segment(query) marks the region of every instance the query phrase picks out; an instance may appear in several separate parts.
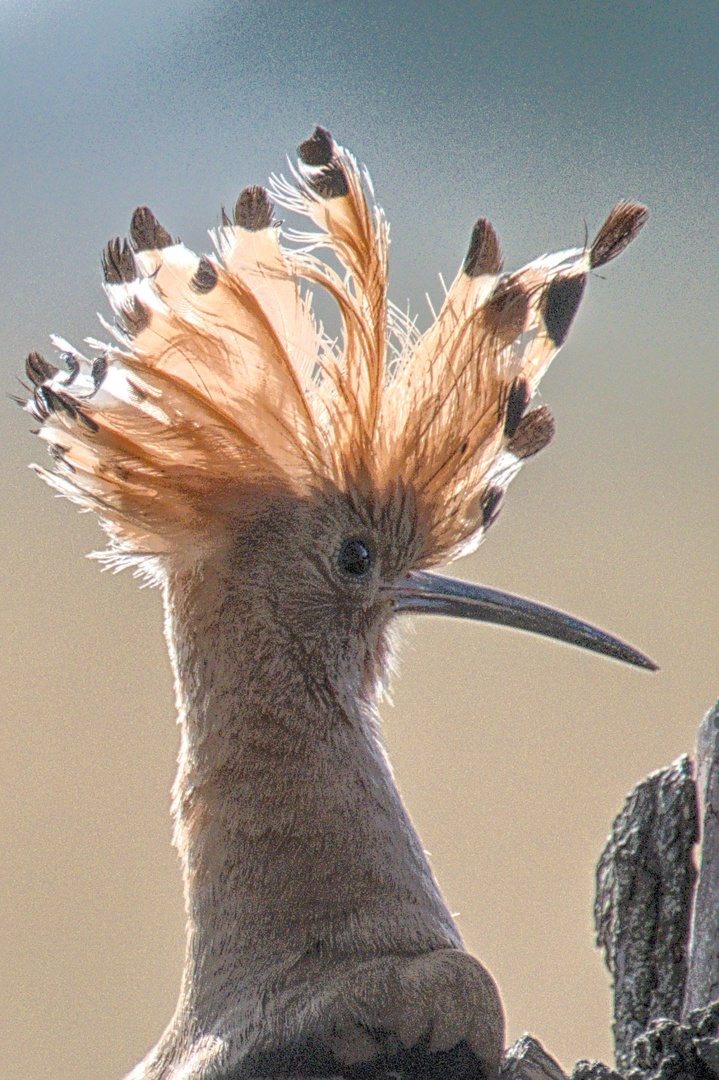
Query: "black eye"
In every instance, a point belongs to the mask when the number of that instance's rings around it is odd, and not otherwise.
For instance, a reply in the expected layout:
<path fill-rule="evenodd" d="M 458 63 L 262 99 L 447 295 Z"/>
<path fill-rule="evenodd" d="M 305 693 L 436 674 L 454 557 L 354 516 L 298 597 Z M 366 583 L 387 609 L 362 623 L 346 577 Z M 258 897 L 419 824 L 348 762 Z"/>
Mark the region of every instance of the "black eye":
<path fill-rule="evenodd" d="M 365 543 L 358 539 L 348 539 L 342 546 L 339 558 L 339 565 L 342 572 L 355 577 L 361 577 L 367 574 L 372 564 L 372 557 Z"/>

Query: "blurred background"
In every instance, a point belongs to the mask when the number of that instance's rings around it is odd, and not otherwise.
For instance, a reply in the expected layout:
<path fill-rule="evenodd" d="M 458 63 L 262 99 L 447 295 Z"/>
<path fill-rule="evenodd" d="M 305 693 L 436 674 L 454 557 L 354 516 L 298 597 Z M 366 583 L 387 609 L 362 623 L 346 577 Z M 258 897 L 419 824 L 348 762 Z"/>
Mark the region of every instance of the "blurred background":
<path fill-rule="evenodd" d="M 609 980 L 592 940 L 593 871 L 614 814 L 635 782 L 693 747 L 697 724 L 719 694 L 719 600 L 717 204 L 719 17 L 704 2 L 498 2 L 210 0 L 0 0 L 0 251 L 0 355 L 3 393 L 16 394 L 25 354 L 37 348 L 51 358 L 50 331 L 76 342 L 99 332 L 95 311 L 106 312 L 99 261 L 106 239 L 126 230 L 135 205 L 149 204 L 166 227 L 200 251 L 210 247 L 206 231 L 246 184 L 263 182 L 320 122 L 367 164 L 392 226 L 392 298 L 430 320 L 425 295 L 441 300 L 438 272 L 451 281 L 480 213 L 497 226 L 509 269 L 547 250 L 583 243 L 620 197 L 638 198 L 651 208 L 651 222 L 621 260 L 595 275 L 569 340 L 542 385 L 559 430 L 550 450 L 525 465 L 486 544 L 454 572 L 567 609 L 624 637 L 662 664 L 655 676 L 514 631 L 424 619 L 407 636 L 392 706 L 383 708 L 387 740 L 400 785 L 468 944 L 492 969 L 504 995 L 510 1039 L 529 1029 L 568 1067 L 577 1057 L 611 1058 Z M 2 713 L 0 721 L 0 1078 L 120 1079 L 154 1043 L 175 1007 L 184 941 L 180 875 L 170 842 L 169 795 L 178 740 L 158 595 L 83 558 L 103 541 L 96 522 L 51 495 L 26 467 L 46 453 L 29 435 L 30 420 L 7 401 L 2 407 Z"/>

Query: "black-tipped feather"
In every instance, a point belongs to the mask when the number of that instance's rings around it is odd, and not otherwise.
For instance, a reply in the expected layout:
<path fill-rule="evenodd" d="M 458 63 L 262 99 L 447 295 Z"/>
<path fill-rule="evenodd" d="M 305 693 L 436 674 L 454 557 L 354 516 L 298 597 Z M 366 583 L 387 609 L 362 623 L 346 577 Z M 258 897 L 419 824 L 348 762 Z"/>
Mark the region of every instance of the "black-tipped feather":
<path fill-rule="evenodd" d="M 464 261 L 463 268 L 465 274 L 472 278 L 487 274 L 495 275 L 501 272 L 502 266 L 502 261 L 498 238 L 494 229 L 487 219 L 481 217 L 476 223 L 473 229 L 467 254 Z"/>
<path fill-rule="evenodd" d="M 106 354 L 95 359 L 92 364 L 91 375 L 95 391 L 99 389 L 107 373 L 108 365 L 108 360 Z"/>
<path fill-rule="evenodd" d="M 519 459 L 523 460 L 536 454 L 546 447 L 554 436 L 555 430 L 555 423 L 550 411 L 546 405 L 542 405 L 531 411 L 520 421 L 514 434 L 508 445 L 507 449 Z"/>
<path fill-rule="evenodd" d="M 324 128 L 316 127 L 313 135 L 299 146 L 298 153 L 300 160 L 311 172 L 305 177 L 309 187 L 322 198 L 329 199 L 347 196 L 349 192 L 349 184 L 343 167 L 335 151 L 335 144 L 329 132 Z"/>
<path fill-rule="evenodd" d="M 330 132 L 317 125 L 311 137 L 301 143 L 298 149 L 298 155 L 303 164 L 312 167 L 321 167 L 326 166 L 332 161 L 335 151 L 334 143 Z"/>
<path fill-rule="evenodd" d="M 102 255 L 102 265 L 105 281 L 112 285 L 130 282 L 136 278 L 137 270 L 133 253 L 128 241 L 115 238 L 109 241 Z"/>
<path fill-rule="evenodd" d="M 28 356 L 25 363 L 25 368 L 28 379 L 36 386 L 40 386 L 43 383 L 52 379 L 58 372 L 58 368 L 46 360 L 38 352 L 31 352 Z"/>
<path fill-rule="evenodd" d="M 217 270 L 213 264 L 206 256 L 201 256 L 198 267 L 190 283 L 191 288 L 196 292 L 200 294 L 206 294 L 212 291 L 216 285 L 218 280 L 218 275 Z"/>
<path fill-rule="evenodd" d="M 141 206 L 134 211 L 131 222 L 130 231 L 130 237 L 133 248 L 137 252 L 160 249 L 170 246 L 175 242 L 170 234 L 159 222 L 151 210 L 145 206 Z"/>
<path fill-rule="evenodd" d="M 249 231 L 255 232 L 270 227 L 273 223 L 273 205 L 265 189 L 260 186 L 251 186 L 242 191 L 237 201 L 234 211 L 234 223 L 239 226 Z"/>
<path fill-rule="evenodd" d="M 558 348 L 564 343 L 582 298 L 586 281 L 586 274 L 573 275 L 553 278 L 545 290 L 542 303 L 542 312 L 548 335 L 554 344 Z"/>
<path fill-rule="evenodd" d="M 482 511 L 482 526 L 484 530 L 488 529 L 498 516 L 502 501 L 504 497 L 504 490 L 496 486 L 491 487 L 483 494 L 481 503 Z"/>
<path fill-rule="evenodd" d="M 136 336 L 149 326 L 151 317 L 148 309 L 137 297 L 133 297 L 122 309 L 121 316 L 124 329 L 132 336 Z"/>
<path fill-rule="evenodd" d="M 314 175 L 306 179 L 309 185 L 321 198 L 328 199 L 343 197 L 349 195 L 349 185 L 342 166 L 338 163 L 332 163 L 328 166 L 320 170 Z"/>
<path fill-rule="evenodd" d="M 637 202 L 623 201 L 614 208 L 594 240 L 590 252 L 590 268 L 595 269 L 604 265 L 619 255 L 634 238 L 646 222 L 649 215 L 647 208 Z"/>
<path fill-rule="evenodd" d="M 484 315 L 488 333 L 503 345 L 509 345 L 521 334 L 525 327 L 529 308 L 529 297 L 520 282 L 510 277 L 506 277 L 499 282 L 484 307 Z"/>
<path fill-rule="evenodd" d="M 518 426 L 526 409 L 530 396 L 529 386 L 526 380 L 518 377 L 513 382 L 510 388 L 505 411 L 504 430 L 505 437 L 510 440 L 514 437 Z"/>

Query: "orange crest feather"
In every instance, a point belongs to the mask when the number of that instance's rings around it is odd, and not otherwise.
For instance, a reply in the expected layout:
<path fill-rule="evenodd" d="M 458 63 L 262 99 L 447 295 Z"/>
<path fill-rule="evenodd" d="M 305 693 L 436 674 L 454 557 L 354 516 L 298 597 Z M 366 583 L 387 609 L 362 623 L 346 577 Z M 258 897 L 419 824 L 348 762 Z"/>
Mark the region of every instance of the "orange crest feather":
<path fill-rule="evenodd" d="M 524 459 L 544 447 L 553 434 L 553 423 L 546 407 L 526 411 L 542 375 L 563 342 L 580 301 L 588 272 L 615 257 L 640 229 L 648 213 L 636 202 L 616 206 L 592 245 L 540 258 L 513 274 L 503 274 L 496 234 L 483 218 L 475 225 L 468 254 L 433 325 L 423 336 L 387 300 L 388 228 L 382 212 L 372 201 L 370 183 L 351 155 L 320 128 L 301 146 L 293 183 L 273 177 L 271 192 L 278 203 L 310 219 L 316 232 L 281 232 L 265 189 L 247 188 L 214 236 L 217 255 L 198 257 L 170 236 L 145 207 L 133 215 L 129 242 L 110 241 L 103 259 L 108 296 L 117 318 L 112 346 L 88 338 L 94 361 L 55 338 L 69 371 L 64 372 L 32 353 L 25 368 L 35 390 L 28 404 L 55 459 L 55 472 L 37 469 L 54 488 L 100 515 L 120 551 L 156 557 L 204 544 L 256 494 L 281 486 L 303 497 L 326 483 L 342 490 L 366 483 L 380 501 L 399 484 L 412 492 L 423 531 L 426 563 L 451 557 L 476 543 L 496 513 L 505 487 Z M 313 314 L 308 286 L 323 288 L 338 304 L 343 327 L 341 347 L 329 340 Z M 343 273 L 318 257 L 321 248 L 331 252 Z"/>

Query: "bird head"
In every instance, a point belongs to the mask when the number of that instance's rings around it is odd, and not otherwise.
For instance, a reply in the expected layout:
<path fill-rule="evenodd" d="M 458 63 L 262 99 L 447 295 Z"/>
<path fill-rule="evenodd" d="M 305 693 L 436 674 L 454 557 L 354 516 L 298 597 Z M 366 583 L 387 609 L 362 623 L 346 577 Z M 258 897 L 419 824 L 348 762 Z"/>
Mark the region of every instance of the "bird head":
<path fill-rule="evenodd" d="M 530 601 L 437 576 L 429 570 L 475 548 L 497 516 L 507 485 L 523 462 L 548 444 L 555 428 L 547 407 L 530 405 L 542 375 L 566 337 L 591 271 L 618 255 L 644 224 L 648 212 L 636 202 L 621 202 L 611 213 L 592 244 L 537 259 L 514 273 L 504 273 L 496 233 L 484 218 L 476 222 L 465 259 L 431 327 L 424 333 L 387 299 L 388 228 L 365 171 L 319 127 L 301 148 L 290 178 L 274 177 L 268 189 L 248 187 L 214 233 L 215 255 L 197 256 L 169 234 L 146 207 L 134 213 L 128 240 L 111 240 L 102 256 L 107 292 L 115 316 L 110 343 L 88 338 L 90 358 L 56 337 L 67 371 L 61 371 L 34 352 L 26 361 L 33 392 L 27 404 L 54 459 L 54 471 L 37 469 L 50 485 L 99 516 L 110 537 L 110 559 L 162 575 L 216 560 L 231 567 L 243 595 L 322 650 L 363 647 L 364 667 L 375 668 L 388 625 L 402 612 L 442 613 L 529 629 L 651 668 L 648 659 L 601 631 Z M 325 291 L 340 310 L 342 333 L 333 341 L 312 310 L 312 289 Z M 306 219 L 307 231 L 287 230 L 275 221 L 274 203 Z"/>

